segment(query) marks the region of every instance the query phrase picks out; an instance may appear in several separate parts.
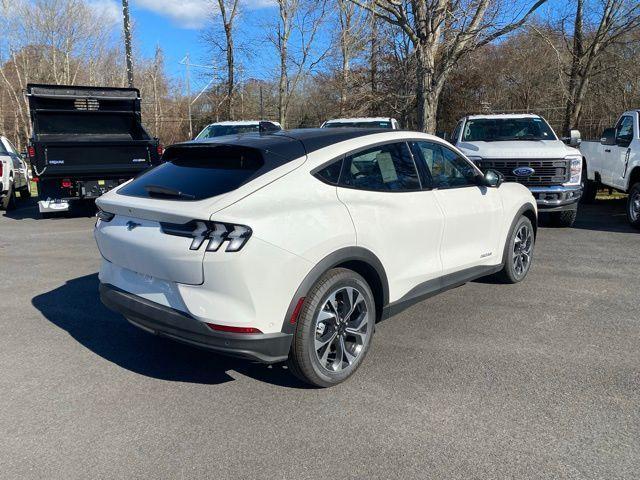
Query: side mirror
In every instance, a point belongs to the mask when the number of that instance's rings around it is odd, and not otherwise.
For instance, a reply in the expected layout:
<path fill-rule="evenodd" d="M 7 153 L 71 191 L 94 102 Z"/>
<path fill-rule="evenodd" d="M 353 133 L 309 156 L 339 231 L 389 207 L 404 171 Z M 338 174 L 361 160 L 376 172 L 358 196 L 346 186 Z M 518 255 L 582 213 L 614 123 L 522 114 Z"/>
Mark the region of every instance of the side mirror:
<path fill-rule="evenodd" d="M 579 131 L 577 130 L 571 130 L 570 133 L 569 141 L 569 145 L 572 147 L 578 147 L 581 143 L 581 135 Z"/>
<path fill-rule="evenodd" d="M 489 169 L 484 173 L 484 176 L 479 176 L 479 183 L 485 186 L 497 188 L 504 182 L 504 176 L 499 172 L 495 170 Z"/>
<path fill-rule="evenodd" d="M 615 128 L 608 128 L 603 131 L 603 132 L 600 139 L 600 143 L 603 145 L 611 146 L 616 145 L 615 134 Z"/>

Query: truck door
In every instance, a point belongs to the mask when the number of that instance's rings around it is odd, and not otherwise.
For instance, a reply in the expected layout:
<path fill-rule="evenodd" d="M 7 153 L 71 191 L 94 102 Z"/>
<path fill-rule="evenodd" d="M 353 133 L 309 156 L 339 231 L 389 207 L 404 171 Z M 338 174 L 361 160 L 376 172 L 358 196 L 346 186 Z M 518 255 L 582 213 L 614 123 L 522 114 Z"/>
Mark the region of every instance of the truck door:
<path fill-rule="evenodd" d="M 616 144 L 610 147 L 611 152 L 606 153 L 611 156 L 607 166 L 610 174 L 610 184 L 624 190 L 627 183 L 628 165 L 631 152 L 630 145 L 633 139 L 634 129 L 635 129 L 633 116 L 629 115 L 623 115 L 619 120 L 616 126 L 615 136 Z"/>

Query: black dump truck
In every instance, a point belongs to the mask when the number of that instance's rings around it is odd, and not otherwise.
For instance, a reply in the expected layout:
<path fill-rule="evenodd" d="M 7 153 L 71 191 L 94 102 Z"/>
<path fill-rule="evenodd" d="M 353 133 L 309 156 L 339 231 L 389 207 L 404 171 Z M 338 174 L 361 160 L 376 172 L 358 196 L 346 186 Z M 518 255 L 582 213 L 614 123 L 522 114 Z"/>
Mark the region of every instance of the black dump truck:
<path fill-rule="evenodd" d="M 94 199 L 160 161 L 162 147 L 157 139 L 150 136 L 141 123 L 141 100 L 139 90 L 132 88 L 117 88 L 29 84 L 26 89 L 32 125 L 32 136 L 27 147 L 34 180 L 38 185 L 39 209 L 43 216 L 68 210 L 74 201 Z"/>

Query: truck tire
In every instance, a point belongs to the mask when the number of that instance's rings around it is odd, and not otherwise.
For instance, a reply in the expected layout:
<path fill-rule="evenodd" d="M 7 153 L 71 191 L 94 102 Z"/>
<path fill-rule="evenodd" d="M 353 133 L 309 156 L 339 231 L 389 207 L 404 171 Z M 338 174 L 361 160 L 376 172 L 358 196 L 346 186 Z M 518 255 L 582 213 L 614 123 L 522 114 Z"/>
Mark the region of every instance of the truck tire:
<path fill-rule="evenodd" d="M 594 203 L 596 198 L 598 187 L 598 183 L 594 180 L 589 180 L 587 177 L 586 165 L 583 165 L 582 195 L 580 199 L 580 203 L 585 204 L 589 204 Z"/>
<path fill-rule="evenodd" d="M 640 181 L 631 187 L 629 191 L 627 203 L 627 214 L 628 220 L 631 226 L 637 229 L 640 229 Z"/>
<path fill-rule="evenodd" d="M 30 186 L 27 184 L 28 185 L 19 190 L 21 199 L 27 199 L 31 197 L 31 195 Z"/>
<path fill-rule="evenodd" d="M 518 220 L 509 234 L 505 246 L 504 257 L 504 265 L 502 270 L 495 274 L 494 278 L 503 283 L 517 283 L 523 280 L 526 276 L 531 266 L 535 242 L 534 230 L 531 221 L 525 216 L 521 216 Z"/>
<path fill-rule="evenodd" d="M 565 210 L 567 211 L 556 212 L 550 213 L 550 219 L 552 225 L 557 227 L 568 228 L 573 226 L 575 222 L 577 215 L 577 210 Z"/>
<path fill-rule="evenodd" d="M 336 268 L 328 271 L 318 280 L 307 295 L 297 320 L 288 361 L 290 372 L 306 383 L 319 387 L 328 387 L 343 382 L 353 374 L 361 364 L 369 350 L 375 326 L 376 308 L 371 289 L 363 277 L 350 269 Z"/>
<path fill-rule="evenodd" d="M 9 188 L 6 194 L 0 202 L 0 210 L 4 210 L 7 211 L 12 210 L 15 206 L 15 194 L 13 184 L 10 184 Z"/>

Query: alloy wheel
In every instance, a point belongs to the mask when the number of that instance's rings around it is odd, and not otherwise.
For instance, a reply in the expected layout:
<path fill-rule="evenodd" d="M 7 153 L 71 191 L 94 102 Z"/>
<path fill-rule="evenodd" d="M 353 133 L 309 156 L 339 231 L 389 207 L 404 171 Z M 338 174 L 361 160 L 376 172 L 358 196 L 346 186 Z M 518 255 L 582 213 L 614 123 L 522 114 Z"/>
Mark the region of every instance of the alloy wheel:
<path fill-rule="evenodd" d="M 635 191 L 632 195 L 629 200 L 629 214 L 632 222 L 637 222 L 640 217 L 640 191 Z"/>
<path fill-rule="evenodd" d="M 371 332 L 369 326 L 369 314 L 363 293 L 356 288 L 348 286 L 340 288 L 332 292 L 328 297 L 316 317 L 315 324 L 314 350 L 318 361 L 323 368 L 331 372 L 339 372 L 352 366 L 361 354 Z"/>
<path fill-rule="evenodd" d="M 533 243 L 533 234 L 531 228 L 526 224 L 520 226 L 515 236 L 513 251 L 513 265 L 515 274 L 519 277 L 522 277 L 528 270 L 531 262 L 531 258 Z"/>

